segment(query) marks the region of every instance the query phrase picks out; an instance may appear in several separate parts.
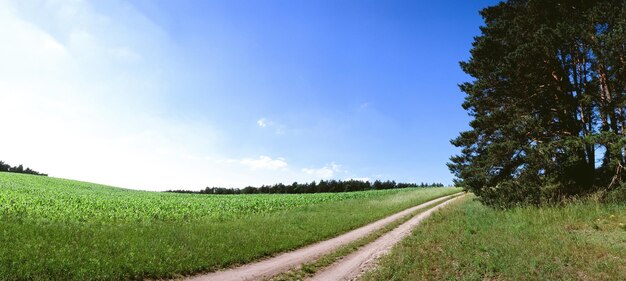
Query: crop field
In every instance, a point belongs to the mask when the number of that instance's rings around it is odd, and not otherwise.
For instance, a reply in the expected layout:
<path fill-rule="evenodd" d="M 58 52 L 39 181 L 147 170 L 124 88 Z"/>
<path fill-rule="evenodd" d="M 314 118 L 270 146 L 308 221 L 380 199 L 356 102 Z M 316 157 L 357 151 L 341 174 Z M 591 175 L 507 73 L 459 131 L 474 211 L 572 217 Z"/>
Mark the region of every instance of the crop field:
<path fill-rule="evenodd" d="M 626 275 L 626 203 L 598 203 L 588 198 L 559 207 L 520 207 L 507 210 L 494 210 L 468 198 L 451 207 L 440 211 L 427 220 L 407 239 L 394 248 L 389 256 L 382 259 L 380 268 L 366 275 L 364 280 L 587 280 L 623 280 Z"/>
<path fill-rule="evenodd" d="M 9 280 L 40 279 L 70 280 L 172 278 L 213 270 L 250 261 L 332 237 L 414 205 L 460 191 L 454 188 L 416 188 L 328 194 L 276 195 L 204 195 L 161 193 L 128 190 L 88 183 L 60 179 L 0 172 L 0 276 Z"/>
<path fill-rule="evenodd" d="M 398 190 L 385 190 L 343 193 L 293 194 L 270 195 L 266 194 L 244 195 L 202 195 L 146 192 L 124 189 L 76 181 L 43 177 L 24 176 L 19 174 L 3 173 L 0 177 L 0 216 L 17 219 L 26 219 L 61 222 L 125 222 L 212 219 L 223 220 L 255 214 L 272 212 L 316 204 L 354 199 L 376 198 L 389 194 L 397 194 Z"/>

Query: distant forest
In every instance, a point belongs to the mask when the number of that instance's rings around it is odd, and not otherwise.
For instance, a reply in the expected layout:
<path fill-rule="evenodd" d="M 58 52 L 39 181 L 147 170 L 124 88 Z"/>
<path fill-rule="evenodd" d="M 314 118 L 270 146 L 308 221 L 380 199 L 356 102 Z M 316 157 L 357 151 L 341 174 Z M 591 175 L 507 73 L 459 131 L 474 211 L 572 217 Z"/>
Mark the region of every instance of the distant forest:
<path fill-rule="evenodd" d="M 0 172 L 7 172 L 18 173 L 35 175 L 44 176 L 48 176 L 48 174 L 41 173 L 33 170 L 29 168 L 24 168 L 21 164 L 17 166 L 11 166 L 2 161 L 0 161 Z"/>
<path fill-rule="evenodd" d="M 376 190 L 415 187 L 443 187 L 444 185 L 440 183 L 434 183 L 430 184 L 424 183 L 419 184 L 413 183 L 397 183 L 394 181 L 387 181 L 383 182 L 378 180 L 373 182 L 356 180 L 340 181 L 335 180 L 325 181 L 323 180 L 318 183 L 314 181 L 310 183 L 299 183 L 295 182 L 289 185 L 285 185 L 281 183 L 272 185 L 264 185 L 260 187 L 255 187 L 249 186 L 242 189 L 236 188 L 212 187 L 207 187 L 203 190 L 198 191 L 182 190 L 169 190 L 165 192 L 182 193 L 209 194 L 292 194 L 315 193 L 333 193 L 372 190 Z"/>

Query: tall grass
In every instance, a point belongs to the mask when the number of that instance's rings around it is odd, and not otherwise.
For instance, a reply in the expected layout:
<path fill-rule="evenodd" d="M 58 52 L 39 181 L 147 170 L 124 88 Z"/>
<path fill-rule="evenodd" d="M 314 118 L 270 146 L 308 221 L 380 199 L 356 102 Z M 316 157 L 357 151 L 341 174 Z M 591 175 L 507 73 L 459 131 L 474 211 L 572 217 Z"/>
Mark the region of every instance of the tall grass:
<path fill-rule="evenodd" d="M 532 207 L 517 208 L 503 211 L 488 208 L 469 198 L 456 205 L 438 212 L 418 227 L 412 235 L 393 250 L 391 254 L 382 260 L 380 268 L 365 276 L 364 280 L 566 280 L 626 280 L 626 204 L 602 204 L 592 200 L 581 200 L 559 207 L 542 208 Z"/>

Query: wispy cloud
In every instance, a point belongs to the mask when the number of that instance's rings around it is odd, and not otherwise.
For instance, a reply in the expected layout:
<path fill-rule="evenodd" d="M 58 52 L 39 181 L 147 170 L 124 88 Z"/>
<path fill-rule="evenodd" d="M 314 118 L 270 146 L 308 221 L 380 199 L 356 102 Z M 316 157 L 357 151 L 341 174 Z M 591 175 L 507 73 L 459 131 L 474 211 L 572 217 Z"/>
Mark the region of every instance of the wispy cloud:
<path fill-rule="evenodd" d="M 301 169 L 301 171 L 316 178 L 325 179 L 330 179 L 334 177 L 337 173 L 344 172 L 341 168 L 341 165 L 339 165 L 335 163 L 332 163 L 320 168 L 305 168 Z"/>
<path fill-rule="evenodd" d="M 264 128 L 268 126 L 269 124 L 267 119 L 266 118 L 262 118 L 257 121 L 257 125 L 262 128 Z"/>
<path fill-rule="evenodd" d="M 259 118 L 261 119 L 257 120 L 257 125 L 261 128 L 271 128 L 273 129 L 275 134 L 278 135 L 284 135 L 286 131 L 284 125 L 282 124 L 277 124 L 276 122 L 268 120 L 267 118 Z"/>
<path fill-rule="evenodd" d="M 246 158 L 241 160 L 240 163 L 241 164 L 248 167 L 253 170 L 262 169 L 276 170 L 286 168 L 288 165 L 284 158 L 279 158 L 273 159 L 267 156 L 261 156 L 255 159 L 253 158 Z"/>

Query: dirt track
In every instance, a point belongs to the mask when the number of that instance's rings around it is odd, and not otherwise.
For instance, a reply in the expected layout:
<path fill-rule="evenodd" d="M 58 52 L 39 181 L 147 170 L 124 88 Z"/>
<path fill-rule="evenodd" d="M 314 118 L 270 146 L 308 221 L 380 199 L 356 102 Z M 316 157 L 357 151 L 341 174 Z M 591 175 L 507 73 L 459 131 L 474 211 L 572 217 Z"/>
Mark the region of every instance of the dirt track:
<path fill-rule="evenodd" d="M 267 259 L 230 269 L 197 276 L 187 279 L 195 281 L 204 280 L 258 280 L 268 278 L 297 267 L 304 263 L 310 262 L 322 256 L 327 254 L 340 247 L 365 236 L 372 232 L 382 228 L 388 224 L 419 209 L 444 201 L 459 194 L 459 193 L 452 195 L 441 197 L 407 209 L 367 225 L 331 239 L 323 241 L 289 252 L 284 253 Z M 414 218 L 401 226 L 401 227 L 414 220 Z M 320 280 L 333 280 L 331 279 L 317 279 Z M 337 266 L 332 264 L 331 268 Z M 387 233 L 386 235 L 380 238 L 387 237 Z M 421 214 L 415 217 L 421 217 Z M 369 247 L 369 244 L 363 248 Z M 381 239 L 377 239 L 374 243 Z M 355 253 L 362 252 L 360 250 Z"/>
<path fill-rule="evenodd" d="M 374 241 L 364 246 L 355 252 L 352 253 L 319 272 L 313 277 L 307 280 L 315 281 L 348 280 L 354 280 L 367 271 L 374 267 L 378 258 L 388 253 L 393 246 L 409 235 L 414 228 L 421 222 L 437 210 L 464 196 L 460 196 L 456 198 L 449 200 L 438 205 L 417 215 L 393 230 L 385 234 Z"/>

